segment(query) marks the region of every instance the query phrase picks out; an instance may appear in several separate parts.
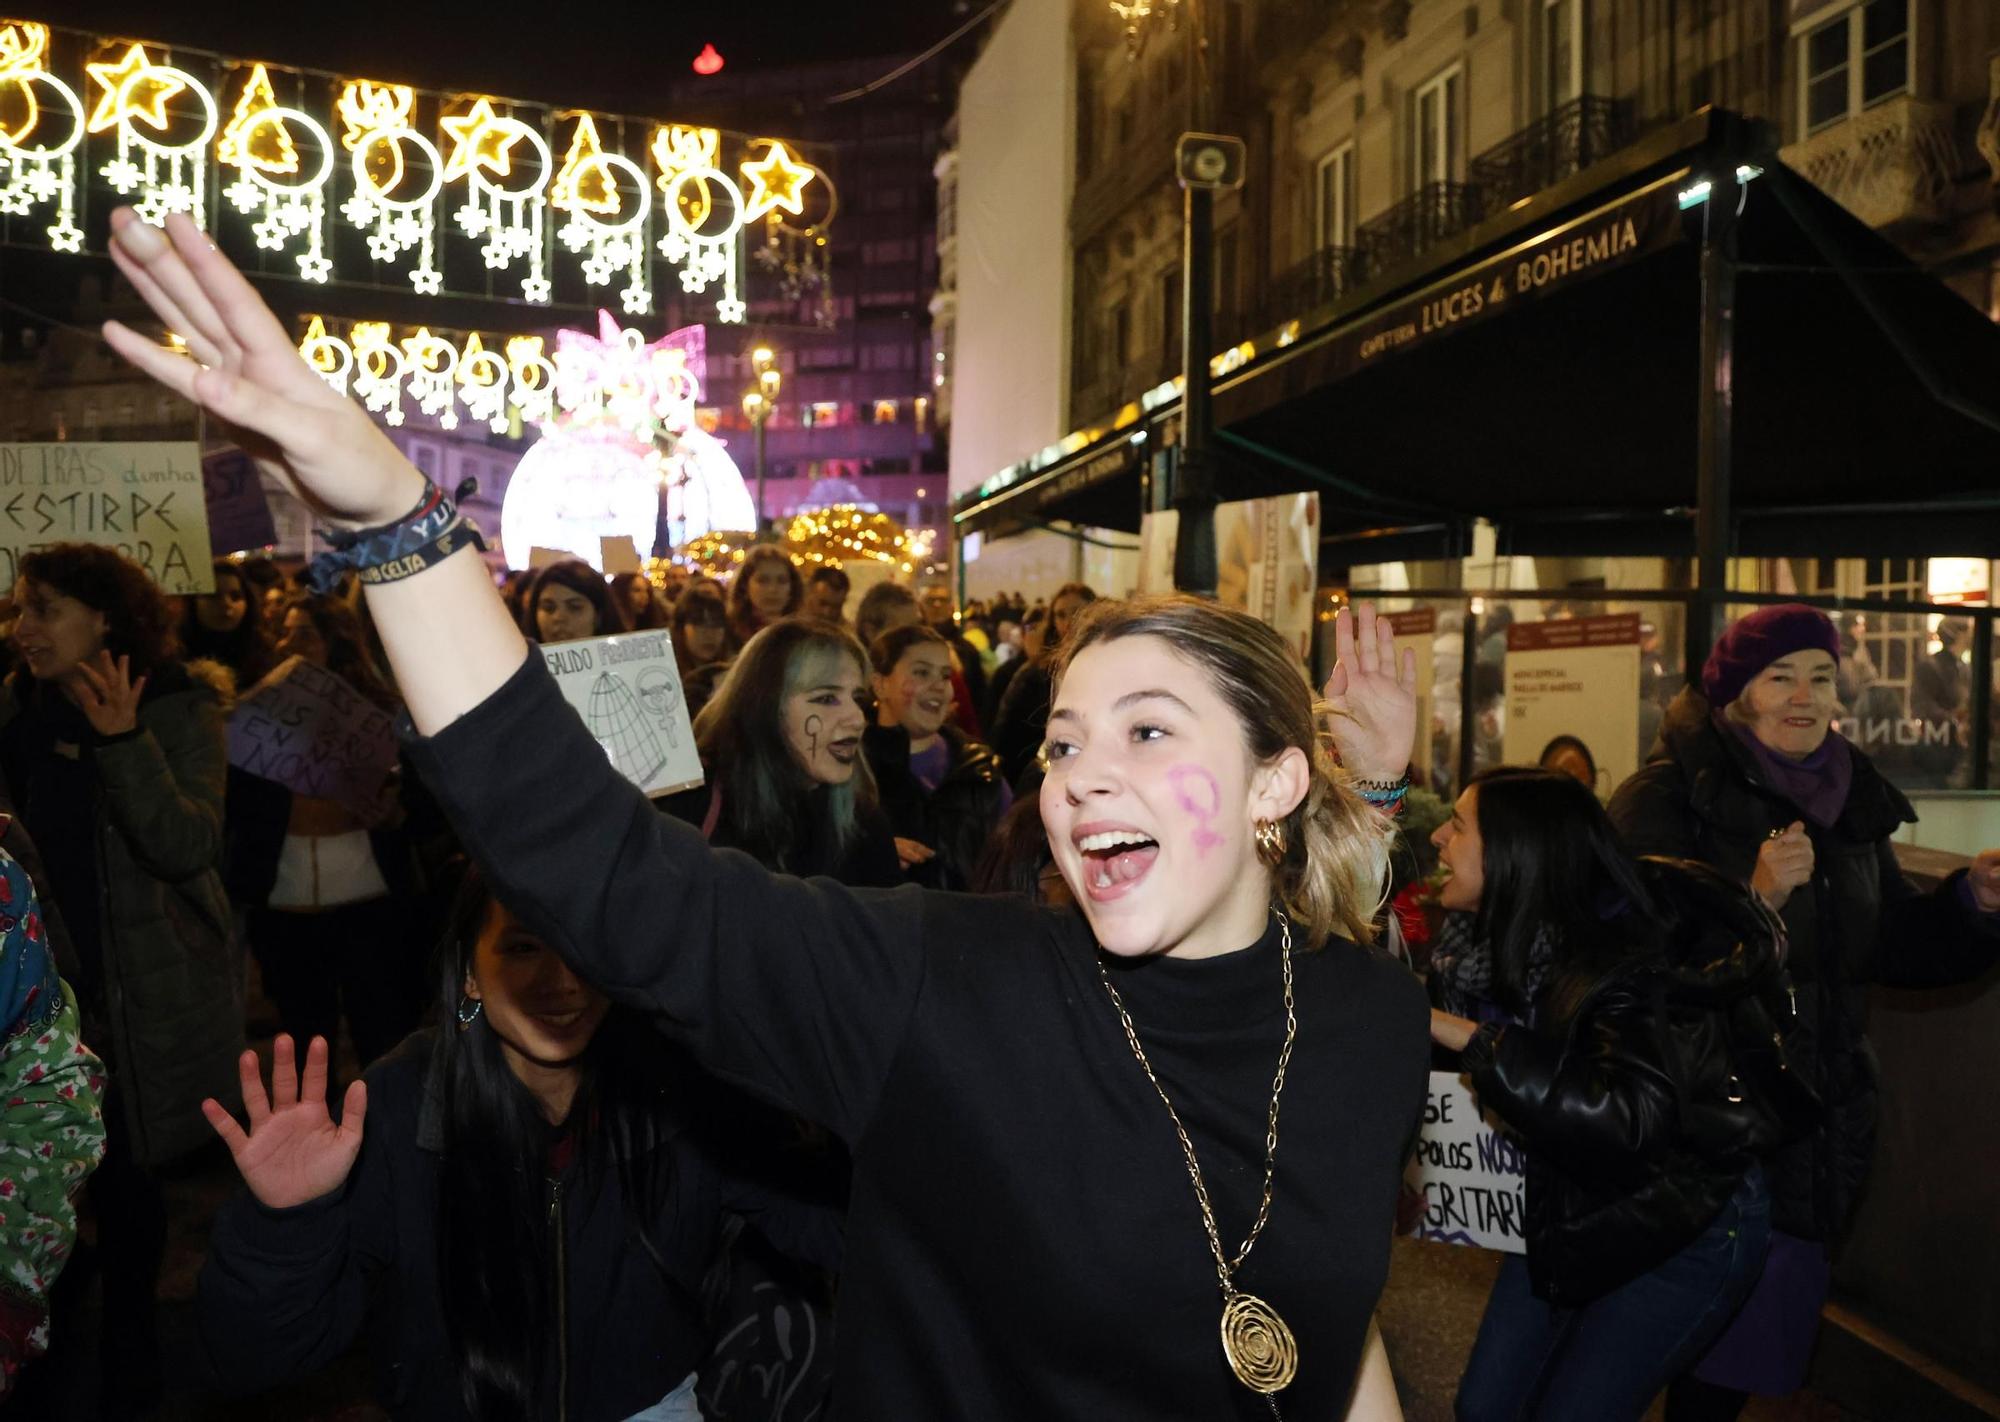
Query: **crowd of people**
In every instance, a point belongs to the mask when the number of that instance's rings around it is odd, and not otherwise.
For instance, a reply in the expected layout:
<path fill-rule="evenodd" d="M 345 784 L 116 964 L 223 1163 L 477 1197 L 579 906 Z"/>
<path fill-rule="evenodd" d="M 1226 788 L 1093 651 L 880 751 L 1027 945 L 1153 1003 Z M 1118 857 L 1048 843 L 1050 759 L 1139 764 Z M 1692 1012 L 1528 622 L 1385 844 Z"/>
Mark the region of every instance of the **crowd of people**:
<path fill-rule="evenodd" d="M 172 608 L 139 567 L 108 548 L 61 545 L 22 558 L 0 706 L 0 1078 L 0 1384 L 44 1416 L 88 1286 L 101 1285 L 102 1416 L 144 1417 L 161 1393 L 155 1293 L 167 1223 L 161 1174 L 206 1148 L 227 1150 L 243 1186 L 212 1221 L 196 1299 L 202 1368 L 216 1389 L 250 1393 L 310 1377 L 366 1338 L 380 1403 L 398 1418 L 640 1419 L 1400 1417 L 1375 1313 L 1435 1050 L 1460 1069 L 1527 1158 L 1525 1250 L 1501 1267 L 1457 1399 L 1466 1422 L 1637 1420 L 1663 1391 L 1670 1422 L 1727 1422 L 1752 1394 L 1795 1390 L 1873 1142 L 1865 988 L 1966 982 L 2000 958 L 2000 850 L 1921 894 L 1889 852 L 1910 805 L 1837 730 L 1842 642 L 1824 613 L 1786 604 L 1740 619 L 1665 713 L 1651 760 L 1602 804 L 1588 747 L 1559 737 L 1536 766 L 1482 770 L 1435 833 L 1443 925 L 1424 980 L 1384 947 L 1383 900 L 1417 733 L 1415 660 L 1365 605 L 1340 617 L 1333 675 L 1319 694 L 1276 631 L 1195 597 L 1101 598 L 1083 584 L 961 605 L 946 581 L 869 584 L 759 544 L 724 576 L 613 577 L 571 560 L 493 582 L 449 500 L 308 369 L 247 283 L 180 218 L 163 234 L 119 214 L 115 259 L 188 354 L 106 327 L 119 354 L 244 432 L 344 537 L 299 581 L 264 560 L 217 563 L 214 591 Z M 533 645 L 668 628 L 703 782 L 654 801 L 625 779 L 567 704 Z M 231 707 L 303 666 L 406 729 L 370 795 L 320 796 L 231 763 Z M 268 1064 L 245 1046 L 248 981 L 276 1013 Z"/>

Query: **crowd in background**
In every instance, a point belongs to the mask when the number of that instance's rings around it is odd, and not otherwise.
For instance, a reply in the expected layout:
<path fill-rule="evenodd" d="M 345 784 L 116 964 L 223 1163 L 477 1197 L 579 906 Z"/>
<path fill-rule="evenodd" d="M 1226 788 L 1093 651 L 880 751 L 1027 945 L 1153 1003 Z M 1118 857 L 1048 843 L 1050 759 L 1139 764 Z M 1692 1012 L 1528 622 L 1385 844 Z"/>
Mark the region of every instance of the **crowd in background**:
<path fill-rule="evenodd" d="M 367 806 L 308 796 L 230 764 L 225 727 L 234 702 L 294 657 L 328 671 L 385 714 L 402 705 L 362 600 L 303 588 L 264 559 L 216 562 L 214 591 L 171 605 L 136 566 L 107 549 L 63 545 L 22 559 L 0 685 L 0 994 L 10 1015 L 3 1071 L 18 1082 L 0 1137 L 0 1379 L 43 1416 L 84 1290 L 101 1289 L 102 1416 L 143 1417 L 161 1394 L 155 1293 L 167 1223 L 161 1177 L 221 1135 L 246 1185 L 217 1220 L 200 1288 L 201 1331 L 218 1384 L 254 1390 L 324 1367 L 365 1333 L 396 1416 L 535 1416 L 553 1386 L 581 1418 L 813 1418 L 825 1403 L 847 1175 L 844 1151 L 818 1124 L 753 1104 L 662 1048 L 482 885 L 412 763 L 399 762 Z M 1746 617 L 1718 645 L 1699 683 L 1659 702 L 1654 756 L 1602 809 L 1588 746 L 1558 736 L 1535 771 L 1485 766 L 1434 838 L 1448 869 L 1431 965 L 1436 1035 L 1529 1150 L 1528 1253 L 1503 1268 L 1467 1376 L 1462 1417 L 1636 1417 L 1663 1387 L 1675 1422 L 1735 1417 L 1748 1393 L 1798 1388 L 1828 1270 L 1872 1144 L 1861 993 L 1871 981 L 1938 985 L 1977 976 L 2000 949 L 2000 862 L 1917 895 L 1887 849 L 1910 806 L 1831 726 L 1869 681 L 1852 639 L 1809 608 Z M 1065 902 L 1036 811 L 1058 654 L 1098 595 L 1083 583 L 959 604 L 948 581 L 874 582 L 856 599 L 847 573 L 759 544 L 727 575 L 605 576 L 576 559 L 505 576 L 507 607 L 541 645 L 667 628 L 705 778 L 657 808 L 773 870 L 869 888 L 916 884 Z M 1740 978 L 1727 1010 L 1776 1030 L 1807 1090 L 1704 1112 L 1689 1103 L 1746 1072 L 1729 1023 L 1682 990 Z M 278 1030 L 271 1071 L 244 1050 L 248 967 Z M 66 1269 L 80 1191 L 92 1221 L 90 1249 Z M 1949 704 L 1957 661 L 1927 669 L 1926 695 Z"/>

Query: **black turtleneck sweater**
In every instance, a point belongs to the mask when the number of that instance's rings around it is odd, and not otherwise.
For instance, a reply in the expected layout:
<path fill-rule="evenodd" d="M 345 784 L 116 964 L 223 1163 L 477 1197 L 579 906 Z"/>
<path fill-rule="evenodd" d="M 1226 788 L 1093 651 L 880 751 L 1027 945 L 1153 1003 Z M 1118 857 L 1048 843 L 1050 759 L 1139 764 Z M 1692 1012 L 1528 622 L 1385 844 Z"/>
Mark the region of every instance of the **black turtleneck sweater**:
<path fill-rule="evenodd" d="M 658 813 L 611 768 L 534 656 L 488 701 L 411 752 L 500 896 L 583 973 L 618 998 L 644 1007 L 716 1073 L 836 1130 L 852 1148 L 855 1172 L 837 1329 L 836 1407 L 840 1417 L 888 1422 L 1268 1419 L 1269 1410 L 1231 1376 L 1218 1344 L 1221 1293 L 1182 1153 L 1165 1111 L 1122 1036 L 1084 920 L 1007 898 L 863 890 L 769 874 L 741 853 L 711 850 L 693 829 Z M 1299 1376 L 1279 1399 L 1288 1420 L 1340 1417 L 1384 1278 L 1401 1169 L 1417 1129 L 1429 1066 L 1424 993 L 1397 964 L 1339 940 L 1296 959 L 1297 1041 L 1284 1095 L 1271 1219 L 1237 1281 L 1284 1316 L 1299 1340 Z M 1257 1211 L 1272 1079 L 1284 1033 L 1276 927 L 1246 949 L 1210 959 L 1119 963 L 1115 980 L 1200 1156 L 1227 1250 L 1235 1252 Z M 537 756 L 493 756 L 493 746 L 537 744 Z"/>

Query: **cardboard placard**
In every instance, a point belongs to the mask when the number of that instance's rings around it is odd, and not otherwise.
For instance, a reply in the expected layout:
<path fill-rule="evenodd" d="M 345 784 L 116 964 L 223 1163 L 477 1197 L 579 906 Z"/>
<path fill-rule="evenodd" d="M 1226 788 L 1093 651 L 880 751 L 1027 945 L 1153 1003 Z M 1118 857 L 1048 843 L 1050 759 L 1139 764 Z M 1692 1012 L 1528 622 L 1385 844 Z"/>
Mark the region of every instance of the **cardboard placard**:
<path fill-rule="evenodd" d="M 1603 800 L 1639 768 L 1640 616 L 1635 613 L 1510 625 L 1505 658 L 1506 697 L 1503 754 L 1507 764 L 1533 766 L 1554 736 L 1570 734 L 1585 743 L 1597 768 L 1596 794 Z"/>
<path fill-rule="evenodd" d="M 379 808 L 381 792 L 398 757 L 391 712 L 374 705 L 335 673 L 292 656 L 239 700 L 228 721 L 228 756 L 230 764 L 306 795 L 330 799 L 364 816 Z"/>
<path fill-rule="evenodd" d="M 1416 666 L 1417 732 L 1411 760 L 1419 771 L 1418 782 L 1422 783 L 1431 770 L 1436 729 L 1434 725 L 1433 694 L 1435 675 L 1434 645 L 1437 627 L 1437 613 L 1433 607 L 1385 614 L 1394 634 L 1398 672 L 1406 650 L 1414 653 Z"/>
<path fill-rule="evenodd" d="M 632 537 L 622 536 L 600 538 L 600 555 L 601 571 L 608 577 L 628 572 L 643 573 L 643 565 Z"/>
<path fill-rule="evenodd" d="M 244 551 L 271 547 L 277 543 L 277 532 L 258 469 L 252 459 L 242 450 L 232 446 L 209 451 L 202 457 L 202 476 L 211 552 L 217 558 Z"/>
<path fill-rule="evenodd" d="M 1417 1152 L 1405 1170 L 1399 1214 L 1399 1231 L 1419 1238 L 1525 1254 L 1525 1156 L 1518 1143 L 1501 1134 L 1479 1111 L 1473 1092 L 1463 1076 L 1435 1070 L 1431 1076 Z"/>
<path fill-rule="evenodd" d="M 54 544 L 76 542 L 112 547 L 139 565 L 170 596 L 214 591 L 200 446 L 187 442 L 73 442 L 0 444 L 0 586 L 11 587 L 17 578 L 20 555 Z"/>
<path fill-rule="evenodd" d="M 1218 570 L 1218 601 L 1251 613 L 1281 633 L 1303 663 L 1310 661 L 1319 538 L 1319 501 L 1316 492 L 1223 503 L 1214 512 Z M 1142 516 L 1138 593 L 1172 592 L 1175 551 L 1178 538 L 1178 511 L 1168 510 Z"/>
<path fill-rule="evenodd" d="M 658 796 L 702 784 L 703 774 L 668 632 L 657 630 L 560 643 L 539 649 L 563 694 L 615 767 L 649 796 Z"/>

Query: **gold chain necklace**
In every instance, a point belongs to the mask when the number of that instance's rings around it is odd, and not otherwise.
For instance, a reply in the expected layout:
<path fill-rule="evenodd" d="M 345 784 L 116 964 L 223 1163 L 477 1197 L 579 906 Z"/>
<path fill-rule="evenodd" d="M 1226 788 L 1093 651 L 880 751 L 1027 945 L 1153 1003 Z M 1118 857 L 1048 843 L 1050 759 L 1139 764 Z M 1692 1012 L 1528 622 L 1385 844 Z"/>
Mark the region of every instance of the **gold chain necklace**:
<path fill-rule="evenodd" d="M 1286 1031 L 1271 1096 L 1262 1200 L 1254 1224 L 1232 1261 L 1224 1252 L 1214 1212 L 1192 1141 L 1140 1043 L 1132 1018 L 1111 981 L 1101 951 L 1098 961 L 1100 976 L 1118 1014 L 1131 1049 L 1165 1107 L 1179 1138 L 1213 1255 L 1224 1300 L 1221 1328 L 1221 1344 L 1232 1371 L 1245 1386 L 1265 1397 L 1275 1418 L 1278 1414 L 1274 1395 L 1290 1384 L 1297 1371 L 1297 1346 L 1291 1331 L 1270 1305 L 1235 1286 L 1233 1279 L 1265 1227 L 1271 1209 L 1280 1099 L 1297 1029 L 1293 992 L 1292 944 L 1288 917 L 1279 911 Z"/>

